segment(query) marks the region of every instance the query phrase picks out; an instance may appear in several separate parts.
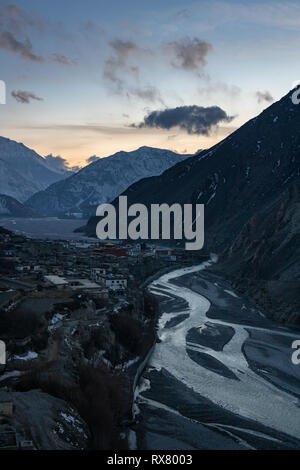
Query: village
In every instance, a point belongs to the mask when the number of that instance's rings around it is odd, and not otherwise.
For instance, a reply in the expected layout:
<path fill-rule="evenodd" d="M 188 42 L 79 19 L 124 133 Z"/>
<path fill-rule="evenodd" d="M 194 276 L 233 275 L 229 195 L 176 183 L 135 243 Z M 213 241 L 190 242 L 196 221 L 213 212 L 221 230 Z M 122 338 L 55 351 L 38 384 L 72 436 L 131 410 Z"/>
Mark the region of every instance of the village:
<path fill-rule="evenodd" d="M 30 448 L 35 449 L 44 448 L 67 449 L 108 447 L 113 446 L 126 448 L 128 437 L 123 429 L 126 423 L 132 419 L 130 405 L 137 376 L 146 357 L 155 342 L 155 333 L 158 310 L 154 299 L 145 288 L 146 279 L 160 272 L 200 261 L 194 252 L 187 252 L 183 249 L 133 242 L 100 242 L 96 240 L 42 240 L 30 239 L 0 228 L 0 338 L 6 344 L 6 362 L 0 366 L 0 449 Z M 111 410 L 106 423 L 112 426 L 111 433 L 103 435 L 103 415 L 99 416 L 100 427 L 94 420 L 93 401 L 99 393 L 99 386 L 107 400 L 102 406 Z M 103 381 L 124 397 L 110 403 Z M 83 381 L 89 382 L 89 392 L 82 385 Z M 48 432 L 41 431 L 41 421 Z M 115 414 L 121 417 L 115 425 Z M 102 377 L 101 385 L 97 381 L 97 376 Z"/>

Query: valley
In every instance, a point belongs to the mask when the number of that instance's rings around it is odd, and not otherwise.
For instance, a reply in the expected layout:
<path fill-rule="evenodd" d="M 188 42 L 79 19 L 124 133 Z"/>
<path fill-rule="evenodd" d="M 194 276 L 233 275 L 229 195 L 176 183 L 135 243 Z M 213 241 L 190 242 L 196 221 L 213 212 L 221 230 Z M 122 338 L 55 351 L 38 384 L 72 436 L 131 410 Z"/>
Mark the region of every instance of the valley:
<path fill-rule="evenodd" d="M 207 262 L 201 265 L 177 270 L 160 277 L 150 284 L 149 289 L 158 299 L 160 307 L 160 317 L 158 327 L 158 342 L 143 374 L 136 396 L 136 418 L 138 423 L 135 429 L 139 449 L 300 449 L 300 431 L 299 390 L 300 368 L 291 362 L 292 342 L 299 337 L 299 330 L 280 326 L 270 321 L 245 298 L 234 292 L 226 281 L 206 270 L 211 262 Z"/>

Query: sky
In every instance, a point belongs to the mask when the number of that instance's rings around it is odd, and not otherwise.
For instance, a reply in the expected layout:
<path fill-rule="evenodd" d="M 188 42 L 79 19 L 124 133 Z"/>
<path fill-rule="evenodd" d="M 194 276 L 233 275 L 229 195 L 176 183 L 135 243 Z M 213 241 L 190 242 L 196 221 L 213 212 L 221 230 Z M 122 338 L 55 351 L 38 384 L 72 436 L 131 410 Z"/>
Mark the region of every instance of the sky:
<path fill-rule="evenodd" d="M 6 104 L 0 105 L 1 135 L 23 143 L 43 155 L 61 156 L 60 162 L 71 167 L 85 165 L 90 156 L 105 157 L 121 150 L 129 151 L 145 145 L 173 150 L 180 153 L 191 153 L 214 145 L 289 91 L 300 78 L 300 67 L 298 47 L 300 36 L 300 2 L 278 1 L 246 1 L 238 0 L 204 1 L 154 0 L 150 2 L 133 0 L 107 2 L 100 0 L 24 0 L 9 2 L 0 0 L 0 79 L 6 83 Z"/>

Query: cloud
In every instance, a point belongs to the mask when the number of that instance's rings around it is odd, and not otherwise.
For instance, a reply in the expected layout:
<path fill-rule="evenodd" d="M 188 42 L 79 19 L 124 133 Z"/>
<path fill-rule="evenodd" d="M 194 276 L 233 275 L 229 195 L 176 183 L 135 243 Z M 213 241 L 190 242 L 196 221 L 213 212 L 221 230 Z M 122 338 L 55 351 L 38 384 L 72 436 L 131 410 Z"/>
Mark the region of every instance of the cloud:
<path fill-rule="evenodd" d="M 44 62 L 45 59 L 41 56 L 33 52 L 33 47 L 27 32 L 28 27 L 31 28 L 35 28 L 40 27 L 39 22 L 33 18 L 30 17 L 26 12 L 15 5 L 11 4 L 11 5 L 2 6 L 0 9 L 0 49 L 9 51 L 19 55 L 22 59 L 34 62 Z"/>
<path fill-rule="evenodd" d="M 140 84 L 140 68 L 133 62 L 131 61 L 138 60 L 140 64 L 141 59 L 153 54 L 149 49 L 143 49 L 135 43 L 131 41 L 123 41 L 119 39 L 115 39 L 109 43 L 113 53 L 105 62 L 103 74 L 105 79 L 113 85 L 114 92 L 121 94 L 125 94 L 129 99 L 133 97 L 150 102 L 158 102 L 163 103 L 159 90 L 153 86 L 146 84 L 147 85 Z"/>
<path fill-rule="evenodd" d="M 16 31 L 20 31 L 24 29 L 24 27 L 28 26 L 35 27 L 39 27 L 42 25 L 38 19 L 34 18 L 27 14 L 25 10 L 23 10 L 15 4 L 10 4 L 2 6 L 1 11 L 2 15 L 9 24 L 12 29 Z"/>
<path fill-rule="evenodd" d="M 78 166 L 70 166 L 68 160 L 60 156 L 54 156 L 50 154 L 44 157 L 49 167 L 61 173 L 70 173 L 79 171 L 82 168 Z"/>
<path fill-rule="evenodd" d="M 167 140 L 172 140 L 177 138 L 178 134 L 172 134 L 174 135 L 169 135 L 167 138 Z"/>
<path fill-rule="evenodd" d="M 86 159 L 86 162 L 89 164 L 94 162 L 100 159 L 101 158 L 95 155 L 93 155 Z"/>
<path fill-rule="evenodd" d="M 15 101 L 17 101 L 23 104 L 29 104 L 31 100 L 43 101 L 43 98 L 41 98 L 35 95 L 34 93 L 25 91 L 17 90 L 19 91 L 13 91 L 11 92 L 11 96 L 17 100 Z"/>
<path fill-rule="evenodd" d="M 241 88 L 237 86 L 233 85 L 229 85 L 226 83 L 219 81 L 214 81 L 213 83 L 211 79 L 208 80 L 208 85 L 201 87 L 199 87 L 198 91 L 202 96 L 204 95 L 209 98 L 217 94 L 217 93 L 221 93 L 230 96 L 231 98 L 235 98 L 239 96 L 241 93 Z"/>
<path fill-rule="evenodd" d="M 64 158 L 60 156 L 54 156 L 51 154 L 48 155 L 44 157 L 44 158 L 49 166 L 54 169 L 56 170 L 65 171 L 69 171 L 69 165 L 68 161 Z"/>
<path fill-rule="evenodd" d="M 190 71 L 196 71 L 202 68 L 206 63 L 206 57 L 208 53 L 212 50 L 212 45 L 205 41 L 198 38 L 192 38 L 187 37 L 177 41 L 173 41 L 166 44 L 165 48 L 166 52 L 171 54 L 173 57 L 171 64 L 174 68 L 179 68 Z"/>
<path fill-rule="evenodd" d="M 125 63 L 117 58 L 113 57 L 110 57 L 105 61 L 103 74 L 104 78 L 108 80 L 114 84 L 116 88 L 116 91 L 120 92 L 123 88 L 124 81 L 118 76 L 118 70 L 123 67 Z"/>
<path fill-rule="evenodd" d="M 28 32 L 34 30 L 44 34 L 46 27 L 44 23 L 39 19 L 29 15 L 26 11 L 13 4 L 0 6 L 0 49 L 8 51 L 18 55 L 24 60 L 32 62 L 41 63 L 47 62 L 46 61 L 45 57 L 34 52 L 33 47 Z M 64 65 L 72 65 L 76 62 L 59 53 L 53 53 L 48 60 Z"/>
<path fill-rule="evenodd" d="M 36 124 L 32 125 L 28 124 L 26 127 L 27 129 L 40 130 L 45 130 L 67 132 L 80 132 L 78 131 L 97 133 L 104 135 L 112 136 L 125 135 L 131 135 L 133 131 L 132 127 L 117 126 L 119 127 L 111 126 L 105 126 L 97 124 L 88 124 L 56 124 L 46 125 Z"/>
<path fill-rule="evenodd" d="M 57 53 L 53 53 L 52 55 L 51 53 L 50 59 L 51 61 L 59 63 L 59 64 L 68 66 L 77 64 L 76 63 L 76 61 L 67 57 L 64 55 Z"/>
<path fill-rule="evenodd" d="M 79 172 L 83 167 L 76 165 L 71 167 L 70 166 L 70 171 L 74 172 L 75 173 Z"/>
<path fill-rule="evenodd" d="M 131 41 L 123 41 L 119 39 L 115 39 L 109 43 L 111 47 L 112 47 L 119 57 L 121 57 L 126 58 L 129 54 L 131 52 L 140 50 L 139 46 Z"/>
<path fill-rule="evenodd" d="M 272 96 L 269 91 L 261 92 L 262 91 L 258 91 L 256 92 L 256 96 L 258 103 L 260 103 L 266 101 L 267 103 L 271 103 L 275 100 L 274 99 Z"/>
<path fill-rule="evenodd" d="M 174 108 L 170 108 L 163 110 L 153 111 L 144 117 L 144 121 L 137 125 L 133 124 L 130 126 L 138 128 L 146 128 L 144 127 L 152 128 L 169 129 L 177 127 L 185 131 L 189 134 L 194 134 L 209 135 L 212 127 L 218 125 L 221 121 L 226 122 L 231 122 L 234 117 L 228 116 L 226 112 L 217 106 L 207 107 L 202 107 L 195 105 L 191 106 L 183 106 Z"/>
<path fill-rule="evenodd" d="M 182 19 L 187 19 L 191 17 L 191 15 L 188 9 L 184 8 L 186 9 L 179 10 L 176 14 L 176 18 L 181 20 Z"/>
<path fill-rule="evenodd" d="M 95 21 L 88 20 L 83 23 L 80 29 L 80 32 L 89 39 L 93 36 L 95 36 L 98 40 L 99 35 L 101 36 L 105 36 L 106 32 L 104 28 L 100 25 L 99 24 L 94 22 Z"/>
<path fill-rule="evenodd" d="M 138 68 L 136 67 L 127 69 L 127 63 L 128 56 L 134 52 L 138 52 L 140 49 L 136 44 L 131 41 L 123 41 L 119 39 L 115 39 L 109 43 L 110 46 L 113 50 L 114 54 L 105 61 L 103 74 L 105 78 L 112 82 L 116 87 L 119 92 L 123 89 L 124 84 L 124 80 L 119 75 L 120 70 L 128 69 L 127 72 L 131 70 L 131 72 L 138 73 Z"/>
<path fill-rule="evenodd" d="M 23 42 L 17 39 L 11 32 L 7 31 L 0 31 L 0 49 L 6 50 L 20 55 L 23 59 L 34 62 L 44 62 L 44 58 L 33 53 L 32 50 L 32 45 L 28 36 Z"/>
<path fill-rule="evenodd" d="M 153 102 L 157 101 L 164 105 L 164 103 L 162 99 L 159 91 L 156 87 L 152 86 L 147 86 L 143 87 L 137 87 L 129 88 L 128 93 L 129 97 L 131 95 L 139 98 L 145 101 Z"/>

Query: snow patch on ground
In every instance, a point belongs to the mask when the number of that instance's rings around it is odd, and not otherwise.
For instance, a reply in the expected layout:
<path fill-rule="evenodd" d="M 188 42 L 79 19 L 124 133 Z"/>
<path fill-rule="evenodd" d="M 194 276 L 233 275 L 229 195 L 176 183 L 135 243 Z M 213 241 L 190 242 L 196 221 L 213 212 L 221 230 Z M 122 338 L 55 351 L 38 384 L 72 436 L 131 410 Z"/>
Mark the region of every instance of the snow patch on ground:
<path fill-rule="evenodd" d="M 13 359 L 20 360 L 28 361 L 29 360 L 35 359 L 39 356 L 38 355 L 36 352 L 30 351 L 24 356 L 21 356 L 17 355 L 13 356 Z"/>
<path fill-rule="evenodd" d="M 225 292 L 232 296 L 236 298 L 239 298 L 234 292 L 226 289 L 224 289 L 224 293 Z"/>

